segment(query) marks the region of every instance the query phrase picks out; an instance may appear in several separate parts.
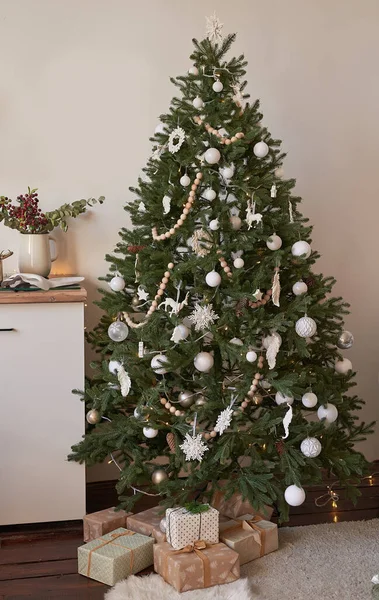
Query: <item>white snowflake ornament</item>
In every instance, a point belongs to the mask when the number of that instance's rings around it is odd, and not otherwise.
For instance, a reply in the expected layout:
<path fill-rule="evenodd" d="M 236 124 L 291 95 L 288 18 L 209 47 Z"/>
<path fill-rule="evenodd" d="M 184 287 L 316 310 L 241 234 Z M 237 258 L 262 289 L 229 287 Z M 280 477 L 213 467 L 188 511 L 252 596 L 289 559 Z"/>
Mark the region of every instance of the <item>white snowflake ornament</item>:
<path fill-rule="evenodd" d="M 214 431 L 217 431 L 221 436 L 224 432 L 230 425 L 232 419 L 233 413 L 233 409 L 229 406 L 220 413 L 217 419 L 216 426 L 215 424 Z"/>
<path fill-rule="evenodd" d="M 210 450 L 203 441 L 201 434 L 187 433 L 183 442 L 179 447 L 184 452 L 186 461 L 196 460 L 201 462 L 206 451 Z"/>
<path fill-rule="evenodd" d="M 185 139 L 185 132 L 183 128 L 179 127 L 176 127 L 171 133 L 168 139 L 168 148 L 171 153 L 175 153 L 179 150 L 183 143 Z"/>
<path fill-rule="evenodd" d="M 196 305 L 193 312 L 188 318 L 195 326 L 195 331 L 203 331 L 209 328 L 219 317 L 213 310 L 213 305 L 211 304 L 205 305 L 207 306 Z"/>

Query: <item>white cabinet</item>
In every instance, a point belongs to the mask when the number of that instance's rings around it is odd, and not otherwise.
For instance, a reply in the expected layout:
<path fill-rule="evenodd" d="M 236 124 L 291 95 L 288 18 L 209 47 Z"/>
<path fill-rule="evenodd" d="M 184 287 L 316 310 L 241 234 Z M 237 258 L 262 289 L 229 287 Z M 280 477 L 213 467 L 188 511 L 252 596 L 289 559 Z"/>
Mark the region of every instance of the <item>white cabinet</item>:
<path fill-rule="evenodd" d="M 50 292 L 0 292 L 0 525 L 81 519 L 85 512 L 85 467 L 66 461 L 72 444 L 79 441 L 84 431 L 84 407 L 79 397 L 71 393 L 73 388 L 84 388 L 84 290 L 56 291 Z"/>

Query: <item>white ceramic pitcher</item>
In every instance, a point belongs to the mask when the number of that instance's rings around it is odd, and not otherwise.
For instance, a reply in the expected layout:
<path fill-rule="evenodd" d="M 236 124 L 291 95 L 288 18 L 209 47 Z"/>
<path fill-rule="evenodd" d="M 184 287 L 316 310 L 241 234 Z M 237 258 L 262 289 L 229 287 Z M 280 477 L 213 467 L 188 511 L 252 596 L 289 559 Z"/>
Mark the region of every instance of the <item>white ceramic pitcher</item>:
<path fill-rule="evenodd" d="M 56 240 L 46 233 L 42 234 L 22 234 L 21 232 L 20 237 L 19 255 L 18 264 L 20 273 L 31 273 L 46 277 L 50 274 L 52 263 L 57 257 Z"/>

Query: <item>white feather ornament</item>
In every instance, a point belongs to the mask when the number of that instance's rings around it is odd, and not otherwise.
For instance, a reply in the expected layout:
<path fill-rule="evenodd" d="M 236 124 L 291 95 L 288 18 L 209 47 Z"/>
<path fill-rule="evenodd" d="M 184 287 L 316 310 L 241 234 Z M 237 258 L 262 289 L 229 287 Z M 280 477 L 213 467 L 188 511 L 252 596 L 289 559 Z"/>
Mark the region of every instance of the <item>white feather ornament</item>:
<path fill-rule="evenodd" d="M 293 410 L 291 405 L 287 403 L 288 409 L 283 419 L 283 425 L 285 433 L 285 435 L 281 437 L 283 438 L 281 439 L 287 439 L 289 435 L 289 426 L 292 421 L 293 415 Z"/>
<path fill-rule="evenodd" d="M 290 200 L 288 200 L 288 204 L 289 216 L 290 223 L 294 223 L 293 211 L 292 204 Z"/>
<path fill-rule="evenodd" d="M 169 213 L 171 208 L 171 200 L 170 196 L 166 195 L 162 198 L 163 211 L 165 215 Z"/>
<path fill-rule="evenodd" d="M 268 343 L 266 347 L 266 359 L 268 363 L 270 371 L 276 366 L 276 358 L 280 348 L 281 342 L 281 338 L 278 334 L 274 332 L 268 339 Z"/>
<path fill-rule="evenodd" d="M 281 289 L 280 282 L 279 267 L 276 267 L 274 276 L 273 280 L 272 291 L 272 301 L 275 306 L 279 307 L 280 305 L 280 295 Z"/>
<path fill-rule="evenodd" d="M 128 374 L 125 370 L 123 366 L 121 365 L 118 370 L 117 374 L 120 385 L 121 390 L 121 394 L 124 398 L 128 395 L 131 388 L 131 380 Z"/>

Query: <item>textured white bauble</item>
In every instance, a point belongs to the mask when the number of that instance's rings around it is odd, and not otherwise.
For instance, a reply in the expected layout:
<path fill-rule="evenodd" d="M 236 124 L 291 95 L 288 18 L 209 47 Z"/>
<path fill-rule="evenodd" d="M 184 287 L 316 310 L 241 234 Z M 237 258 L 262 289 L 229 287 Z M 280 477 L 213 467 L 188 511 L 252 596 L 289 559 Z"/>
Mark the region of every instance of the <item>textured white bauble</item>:
<path fill-rule="evenodd" d="M 194 66 L 192 67 L 188 70 L 189 75 L 190 74 L 196 76 L 199 74 L 199 71 L 197 67 L 195 66 Z"/>
<path fill-rule="evenodd" d="M 117 292 L 122 291 L 125 287 L 126 284 L 124 279 L 120 276 L 114 276 L 109 283 L 110 288 L 114 291 Z"/>
<path fill-rule="evenodd" d="M 86 415 L 86 419 L 89 424 L 96 424 L 100 422 L 101 420 L 101 416 L 99 412 L 95 409 L 92 409 L 88 411 Z"/>
<path fill-rule="evenodd" d="M 216 80 L 212 86 L 213 91 L 217 92 L 218 93 L 222 91 L 223 89 L 223 84 L 218 80 L 217 82 Z"/>
<path fill-rule="evenodd" d="M 166 368 L 163 365 L 168 362 L 168 360 L 167 356 L 162 354 L 158 354 L 153 357 L 150 364 L 151 364 L 151 368 L 158 374 L 164 374 L 168 372 Z"/>
<path fill-rule="evenodd" d="M 261 141 L 261 142 L 256 143 L 253 148 L 253 151 L 255 155 L 259 158 L 263 158 L 267 155 L 269 151 L 269 147 L 268 146 L 265 142 Z"/>
<path fill-rule="evenodd" d="M 300 506 L 305 500 L 306 495 L 304 489 L 299 487 L 295 485 L 290 485 L 292 486 L 287 487 L 284 493 L 285 501 L 291 506 Z"/>
<path fill-rule="evenodd" d="M 293 401 L 294 403 L 294 398 L 290 396 L 284 395 L 280 392 L 277 392 L 275 396 L 275 402 L 279 405 L 284 404 L 288 404 L 292 405 Z"/>
<path fill-rule="evenodd" d="M 300 450 L 306 457 L 310 458 L 314 458 L 318 456 L 321 452 L 322 446 L 320 442 L 317 438 L 311 437 L 306 437 L 302 442 L 300 446 Z"/>
<path fill-rule="evenodd" d="M 312 252 L 311 247 L 308 242 L 300 240 L 300 241 L 294 243 L 291 249 L 292 255 L 296 257 L 308 258 Z"/>
<path fill-rule="evenodd" d="M 164 481 L 167 480 L 168 476 L 165 470 L 163 469 L 157 469 L 153 471 L 151 478 L 154 485 L 158 485 Z"/>
<path fill-rule="evenodd" d="M 190 334 L 190 330 L 187 326 L 182 323 L 176 326 L 176 330 L 175 332 L 178 337 L 180 337 L 181 340 L 185 340 L 189 335 Z"/>
<path fill-rule="evenodd" d="M 236 258 L 233 263 L 234 267 L 238 269 L 243 268 L 244 264 L 245 264 L 243 259 L 239 257 L 240 258 Z"/>
<path fill-rule="evenodd" d="M 353 367 L 352 363 L 349 359 L 345 358 L 341 361 L 337 361 L 335 364 L 335 371 L 340 374 L 345 374 L 349 371 L 353 369 Z"/>
<path fill-rule="evenodd" d="M 306 392 L 302 397 L 302 404 L 307 408 L 312 408 L 317 405 L 318 399 L 316 395 L 312 392 Z"/>
<path fill-rule="evenodd" d="M 203 193 L 203 197 L 207 200 L 212 201 L 216 198 L 216 191 L 215 191 L 211 188 L 207 188 Z"/>
<path fill-rule="evenodd" d="M 317 413 L 319 420 L 325 419 L 327 423 L 333 423 L 338 417 L 338 411 L 335 405 L 329 403 L 325 405 L 326 406 L 321 405 L 318 410 Z"/>
<path fill-rule="evenodd" d="M 242 221 L 240 217 L 236 215 L 232 215 L 230 218 L 230 222 L 233 230 L 237 230 L 236 231 L 240 229 L 242 225 Z"/>
<path fill-rule="evenodd" d="M 298 281 L 293 285 L 292 290 L 294 294 L 294 295 L 298 296 L 304 294 L 308 291 L 308 287 L 306 283 L 302 281 Z"/>
<path fill-rule="evenodd" d="M 267 247 L 271 250 L 274 251 L 280 249 L 282 245 L 282 240 L 278 235 L 274 234 L 270 236 L 266 242 Z"/>
<path fill-rule="evenodd" d="M 194 361 L 194 365 L 197 370 L 201 372 L 207 372 L 212 368 L 214 363 L 214 359 L 212 355 L 210 353 L 206 352 L 200 352 L 195 356 Z"/>
<path fill-rule="evenodd" d="M 231 339 L 230 342 L 232 344 L 240 346 L 243 346 L 243 341 L 240 339 L 236 337 L 235 337 Z"/>
<path fill-rule="evenodd" d="M 246 360 L 251 363 L 255 362 L 256 361 L 258 356 L 256 352 L 254 351 L 248 351 L 246 354 Z"/>
<path fill-rule="evenodd" d="M 195 97 L 192 103 L 194 107 L 194 108 L 199 109 L 203 107 L 204 103 L 202 99 L 198 96 L 196 97 Z"/>
<path fill-rule="evenodd" d="M 156 127 L 154 131 L 155 134 L 165 134 L 166 132 L 165 127 L 166 129 L 166 125 L 162 123 L 159 123 Z"/>
<path fill-rule="evenodd" d="M 204 157 L 205 161 L 209 164 L 215 164 L 219 162 L 220 161 L 221 155 L 218 149 L 216 148 L 210 148 L 205 152 Z"/>
<path fill-rule="evenodd" d="M 220 170 L 221 174 L 224 178 L 225 179 L 230 179 L 233 177 L 234 173 L 234 167 L 225 167 Z"/>
<path fill-rule="evenodd" d="M 108 334 L 111 340 L 115 342 L 121 342 L 125 340 L 128 335 L 129 330 L 126 324 L 121 321 L 117 320 L 110 325 L 108 329 Z"/>
<path fill-rule="evenodd" d="M 183 187 L 187 187 L 191 182 L 190 177 L 186 174 L 184 174 L 180 179 L 180 183 Z"/>
<path fill-rule="evenodd" d="M 143 430 L 143 435 L 148 438 L 151 439 L 157 436 L 158 434 L 158 430 L 151 427 L 144 427 Z"/>
<path fill-rule="evenodd" d="M 296 332 L 300 337 L 305 338 L 310 338 L 314 336 L 317 331 L 317 325 L 315 321 L 310 317 L 304 316 L 297 321 L 295 325 Z"/>
<path fill-rule="evenodd" d="M 272 333 L 272 334 L 264 338 L 263 338 L 262 342 L 265 349 L 268 349 L 272 342 L 273 342 L 273 338 L 274 338 L 278 339 L 279 345 L 279 347 L 282 343 L 282 339 L 279 333 L 275 332 Z"/>
<path fill-rule="evenodd" d="M 166 521 L 166 517 L 163 517 L 160 522 L 159 526 L 160 530 L 162 533 L 166 533 L 166 528 L 167 526 Z"/>
<path fill-rule="evenodd" d="M 109 367 L 109 372 L 115 375 L 121 366 L 121 364 L 119 361 L 115 360 L 110 360 L 109 362 L 108 369 Z"/>
<path fill-rule="evenodd" d="M 217 287 L 221 282 L 221 278 L 220 274 L 215 271 L 212 271 L 207 274 L 205 279 L 208 286 L 213 287 Z"/>
<path fill-rule="evenodd" d="M 215 231 L 219 229 L 220 225 L 218 219 L 212 219 L 209 224 L 209 228 L 213 231 Z"/>

